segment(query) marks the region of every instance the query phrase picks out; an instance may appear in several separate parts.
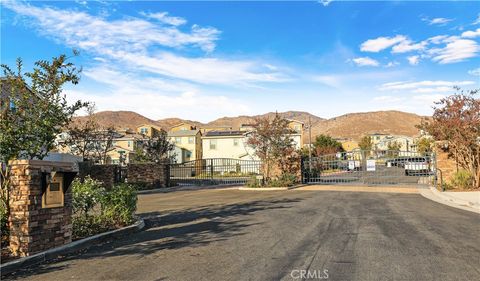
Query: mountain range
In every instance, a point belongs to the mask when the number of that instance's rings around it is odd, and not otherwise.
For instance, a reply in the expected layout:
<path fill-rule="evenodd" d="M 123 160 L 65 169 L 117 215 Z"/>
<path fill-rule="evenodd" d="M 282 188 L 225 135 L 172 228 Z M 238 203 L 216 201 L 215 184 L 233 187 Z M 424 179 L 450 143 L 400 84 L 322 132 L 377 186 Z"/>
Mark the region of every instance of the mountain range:
<path fill-rule="evenodd" d="M 416 114 L 398 111 L 381 111 L 358 113 L 351 113 L 328 119 L 322 118 L 307 112 L 297 111 L 278 112 L 284 118 L 294 119 L 303 122 L 308 126 L 310 118 L 312 129 L 312 138 L 320 134 L 326 134 L 336 138 L 347 138 L 357 140 L 363 136 L 370 133 L 384 133 L 398 135 L 414 136 L 418 134 L 418 130 L 416 127 L 424 117 Z M 176 125 L 182 122 L 190 123 L 198 127 L 219 126 L 228 126 L 233 128 L 234 130 L 239 128 L 241 124 L 249 124 L 254 123 L 256 118 L 268 116 L 272 116 L 276 113 L 270 112 L 262 115 L 248 116 L 226 117 L 220 118 L 207 123 L 202 123 L 197 121 L 178 118 L 169 118 L 158 120 L 153 120 L 132 111 L 102 111 L 94 114 L 98 123 L 103 126 L 113 126 L 116 128 L 134 128 L 140 125 L 147 124 L 155 125 L 167 130 Z M 306 137 L 308 137 L 308 129 L 306 129 Z M 77 119 L 82 119 L 86 117 L 77 117 Z"/>

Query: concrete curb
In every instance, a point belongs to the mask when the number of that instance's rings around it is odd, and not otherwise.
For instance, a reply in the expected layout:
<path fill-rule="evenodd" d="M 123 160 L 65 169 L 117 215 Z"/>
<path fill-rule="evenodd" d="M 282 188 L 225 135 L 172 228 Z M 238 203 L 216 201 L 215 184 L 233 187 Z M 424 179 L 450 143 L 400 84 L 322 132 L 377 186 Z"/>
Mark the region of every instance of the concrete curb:
<path fill-rule="evenodd" d="M 239 187 L 238 190 L 247 191 L 285 191 L 289 189 L 288 187 L 267 187 L 263 188 L 249 187 Z"/>
<path fill-rule="evenodd" d="M 434 187 L 430 186 L 429 188 L 419 188 L 420 194 L 424 197 L 433 201 L 452 207 L 473 212 L 480 214 L 480 206 L 467 201 L 456 198 L 450 197 L 443 194 Z"/>
<path fill-rule="evenodd" d="M 179 191 L 183 191 L 202 190 L 219 189 L 230 188 L 234 188 L 240 185 L 238 184 L 225 184 L 221 185 L 216 185 L 194 186 L 177 186 L 173 187 L 161 188 L 146 190 L 137 191 L 137 194 L 142 195 L 146 194 L 159 193 L 165 193 Z"/>
<path fill-rule="evenodd" d="M 142 230 L 145 226 L 144 219 L 138 219 L 134 224 L 126 227 L 102 233 L 90 237 L 75 241 L 71 243 L 29 256 L 5 263 L 0 265 L 0 276 L 3 276 L 24 268 L 30 266 L 54 259 L 61 255 L 65 255 L 85 249 L 89 248 L 89 247 L 111 239 L 116 238 Z"/>

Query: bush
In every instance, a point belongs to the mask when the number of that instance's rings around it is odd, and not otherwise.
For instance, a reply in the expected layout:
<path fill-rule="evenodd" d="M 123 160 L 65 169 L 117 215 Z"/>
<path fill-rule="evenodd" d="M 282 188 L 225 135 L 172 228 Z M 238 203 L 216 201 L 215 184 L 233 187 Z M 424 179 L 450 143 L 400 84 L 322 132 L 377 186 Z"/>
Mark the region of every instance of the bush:
<path fill-rule="evenodd" d="M 72 220 L 73 228 L 72 235 L 74 239 L 79 239 L 84 238 L 113 229 L 112 225 L 109 221 L 104 219 L 101 215 L 94 215 L 92 216 L 74 216 Z"/>
<path fill-rule="evenodd" d="M 281 176 L 266 182 L 259 180 L 255 177 L 251 177 L 246 183 L 245 185 L 248 187 L 254 188 L 263 187 L 289 187 L 293 186 L 297 183 L 297 179 L 296 175 L 287 173 L 286 173 L 281 175 Z"/>
<path fill-rule="evenodd" d="M 458 170 L 453 176 L 451 180 L 451 185 L 458 188 L 465 189 L 469 189 L 473 187 L 473 184 L 474 180 L 472 175 L 469 171 L 465 170 L 461 169 L 463 170 Z"/>
<path fill-rule="evenodd" d="M 76 180 L 72 183 L 73 201 L 73 238 L 77 239 L 89 236 L 127 225 L 133 222 L 136 209 L 137 197 L 136 190 L 133 186 L 126 184 L 115 185 L 111 190 L 105 190 L 99 182 L 88 177 L 82 182 Z"/>
<path fill-rule="evenodd" d="M 296 175 L 287 173 L 283 174 L 279 177 L 267 183 L 267 186 L 272 187 L 290 187 L 295 185 L 297 181 L 297 179 Z"/>
<path fill-rule="evenodd" d="M 103 216 L 114 224 L 118 226 L 123 226 L 132 223 L 134 220 L 134 216 L 136 209 L 137 199 L 137 195 L 136 190 L 133 186 L 126 184 L 121 184 L 114 187 L 111 191 L 107 192 L 103 198 L 102 203 L 102 210 Z"/>
<path fill-rule="evenodd" d="M 252 176 L 246 183 L 245 185 L 248 187 L 255 188 L 262 187 L 262 181 L 256 178 L 256 176 Z"/>
<path fill-rule="evenodd" d="M 82 183 L 79 179 L 75 179 L 72 184 L 72 194 L 73 212 L 81 215 L 88 216 L 89 213 L 93 211 L 93 209 L 102 199 L 106 191 L 102 186 L 100 182 L 93 179 L 87 176 Z"/>

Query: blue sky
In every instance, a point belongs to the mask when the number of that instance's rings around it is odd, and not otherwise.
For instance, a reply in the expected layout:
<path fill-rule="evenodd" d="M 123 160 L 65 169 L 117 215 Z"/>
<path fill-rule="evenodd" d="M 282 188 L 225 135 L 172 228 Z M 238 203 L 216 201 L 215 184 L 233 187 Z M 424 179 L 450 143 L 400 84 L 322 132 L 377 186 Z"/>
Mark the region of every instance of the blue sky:
<path fill-rule="evenodd" d="M 34 62 L 78 49 L 82 55 L 71 60 L 84 68 L 80 85 L 67 87 L 65 92 L 69 100 L 81 99 L 95 102 L 99 110 L 132 110 L 154 119 L 177 117 L 206 121 L 225 116 L 249 115 L 275 111 L 300 110 L 328 118 L 347 113 L 394 109 L 422 114 L 431 114 L 433 101 L 452 93 L 454 84 L 466 89 L 480 88 L 480 4 L 476 2 L 400 2 L 355 2 L 333 1 L 328 3 L 314 1 L 292 2 L 219 2 L 104 1 L 1 1 L 1 62 L 12 66 L 18 56 L 23 58 L 26 69 L 31 69 Z"/>

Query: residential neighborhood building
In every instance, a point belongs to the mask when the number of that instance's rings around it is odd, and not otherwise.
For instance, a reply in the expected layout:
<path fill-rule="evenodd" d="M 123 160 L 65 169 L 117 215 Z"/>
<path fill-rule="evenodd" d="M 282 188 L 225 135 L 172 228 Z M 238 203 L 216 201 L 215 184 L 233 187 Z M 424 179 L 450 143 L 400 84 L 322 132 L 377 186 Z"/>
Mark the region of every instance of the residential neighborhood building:
<path fill-rule="evenodd" d="M 201 139 L 202 135 L 201 131 L 197 129 L 187 130 L 180 129 L 176 126 L 176 130 L 172 130 L 168 132 L 168 137 L 170 141 L 174 143 L 177 153 L 176 158 L 176 162 L 179 163 L 190 161 L 202 158 L 202 141 Z M 193 128 L 191 127 L 183 127 L 186 128 Z"/>
<path fill-rule="evenodd" d="M 201 133 L 204 134 L 207 132 L 212 131 L 230 131 L 234 129 L 230 126 L 223 126 L 219 125 L 217 126 L 203 126 L 199 129 L 203 132 Z"/>
<path fill-rule="evenodd" d="M 202 138 L 203 150 L 203 159 L 214 158 L 228 158 L 248 160 L 256 160 L 257 158 L 253 150 L 249 148 L 247 144 L 248 132 L 242 131 L 236 130 L 238 131 L 210 131 L 205 134 Z"/>
<path fill-rule="evenodd" d="M 155 136 L 159 134 L 160 133 L 162 129 L 159 127 L 155 125 L 148 124 L 144 124 L 142 125 L 137 127 L 136 130 L 136 131 L 138 134 L 146 136 L 150 138 Z"/>
<path fill-rule="evenodd" d="M 302 146 L 304 142 L 303 131 L 304 133 L 304 123 L 300 121 L 291 119 L 287 119 L 289 122 L 289 127 L 295 132 L 290 135 L 290 136 L 293 140 L 295 143 L 296 150 L 297 149 L 301 149 Z"/>
<path fill-rule="evenodd" d="M 337 139 L 341 144 L 343 149 L 346 151 L 353 151 L 357 149 L 358 149 L 358 142 L 352 139 L 347 139 L 343 138 L 345 139 Z"/>
<path fill-rule="evenodd" d="M 196 130 L 196 126 L 192 124 L 184 122 L 183 122 L 174 126 L 169 130 L 170 132 L 183 131 L 192 130 Z"/>

